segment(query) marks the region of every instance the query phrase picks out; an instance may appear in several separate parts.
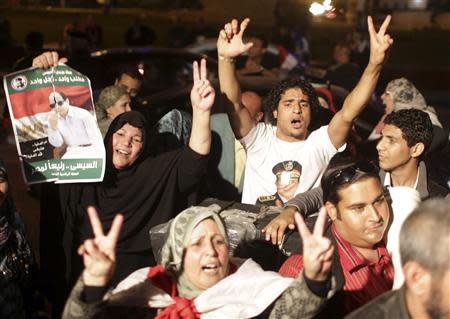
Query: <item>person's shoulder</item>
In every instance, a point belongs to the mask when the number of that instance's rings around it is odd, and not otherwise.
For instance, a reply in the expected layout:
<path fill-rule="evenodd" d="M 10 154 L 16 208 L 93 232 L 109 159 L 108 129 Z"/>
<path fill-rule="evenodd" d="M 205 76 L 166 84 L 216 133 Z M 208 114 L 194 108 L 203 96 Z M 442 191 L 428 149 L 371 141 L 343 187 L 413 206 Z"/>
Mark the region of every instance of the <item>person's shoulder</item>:
<path fill-rule="evenodd" d="M 391 314 L 391 309 L 397 309 L 396 314 L 401 307 L 398 303 L 398 296 L 401 292 L 398 290 L 392 290 L 394 291 L 389 291 L 379 296 L 370 302 L 363 306 L 359 308 L 345 317 L 345 319 L 353 319 L 362 318 L 366 319 L 399 318 L 392 313 Z"/>

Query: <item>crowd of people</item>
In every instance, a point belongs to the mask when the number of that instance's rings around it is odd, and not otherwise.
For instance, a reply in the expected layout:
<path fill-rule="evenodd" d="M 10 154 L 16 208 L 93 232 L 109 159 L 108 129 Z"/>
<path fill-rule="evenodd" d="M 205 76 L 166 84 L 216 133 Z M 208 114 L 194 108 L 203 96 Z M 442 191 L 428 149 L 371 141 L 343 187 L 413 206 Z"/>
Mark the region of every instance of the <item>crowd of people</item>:
<path fill-rule="evenodd" d="M 8 191 L 8 174 L 0 161 L 0 274 L 1 294 L 11 296 L 0 300 L 0 314 L 5 318 L 35 318 L 42 307 L 37 300 L 40 282 L 45 281 L 43 294 L 50 300 L 54 317 L 73 318 L 428 318 L 450 318 L 450 199 L 448 186 L 437 183 L 428 177 L 425 157 L 448 143 L 448 133 L 424 98 L 411 82 L 404 78 L 391 80 L 383 95 L 385 113 L 369 138 L 376 140 L 376 164 L 356 147 L 354 123 L 370 102 L 393 41 L 388 32 L 391 17 L 387 16 L 378 30 L 368 16 L 368 58 L 365 68 L 360 70 L 350 62 L 351 48 L 346 44 L 338 44 L 334 52 L 335 64 L 324 72 L 330 81 L 339 81 L 349 92 L 342 104 L 330 109 L 331 115 L 324 121 L 320 91 L 303 78 L 290 75 L 276 84 L 264 98 L 251 91 L 241 92 L 239 75 L 261 75 L 277 78 L 283 71 L 279 60 L 273 58 L 264 39 L 245 36 L 250 19 L 228 21 L 218 33 L 217 43 L 219 88 L 217 93 L 209 79 L 206 59 L 192 63 L 191 113 L 174 109 L 160 119 L 153 119 L 137 99 L 143 80 L 137 68 L 123 67 L 112 85 L 95 93 L 97 127 L 87 129 L 103 136 L 106 161 L 105 177 L 102 182 L 44 185 L 41 198 L 41 216 L 58 216 L 58 225 L 42 225 L 41 232 L 47 238 L 41 248 L 41 278 L 26 239 L 25 230 Z M 49 95 L 49 107 L 58 111 L 48 122 L 48 139 L 56 149 L 64 144 L 70 152 L 73 139 L 83 139 L 82 129 L 71 137 L 61 128 L 74 107 L 62 91 Z M 44 52 L 33 59 L 32 66 L 46 70 L 68 60 L 53 52 Z M 245 223 L 230 222 L 233 216 L 250 220 L 252 232 Z M 277 260 L 268 267 L 264 260 L 275 256 Z M 156 241 L 151 235 L 160 232 L 163 239 Z M 223 108 L 223 114 L 214 110 L 215 105 Z M 78 145 L 92 146 L 89 140 Z M 232 248 L 238 236 L 237 249 Z"/>

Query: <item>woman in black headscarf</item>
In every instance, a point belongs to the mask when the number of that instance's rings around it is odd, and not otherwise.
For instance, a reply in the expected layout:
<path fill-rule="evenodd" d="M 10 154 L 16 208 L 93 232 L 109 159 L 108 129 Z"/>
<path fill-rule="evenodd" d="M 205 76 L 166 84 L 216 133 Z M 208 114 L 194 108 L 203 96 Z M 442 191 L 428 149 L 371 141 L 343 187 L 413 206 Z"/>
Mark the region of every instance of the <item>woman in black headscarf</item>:
<path fill-rule="evenodd" d="M 115 214 L 119 212 L 124 215 L 124 223 L 117 247 L 117 260 L 115 274 L 112 280 L 113 286 L 132 271 L 149 264 L 155 264 L 148 239 L 150 227 L 166 222 L 188 205 L 187 196 L 193 191 L 205 172 L 211 143 L 210 112 L 215 96 L 214 90 L 207 79 L 206 61 L 202 60 L 200 68 L 194 61 L 194 84 L 191 93 L 193 116 L 191 135 L 188 146 L 174 151 L 154 156 L 151 151 L 154 146 L 151 141 L 151 136 L 144 117 L 139 112 L 127 112 L 120 115 L 113 120 L 105 137 L 106 157 L 106 171 L 104 181 L 100 183 L 64 185 L 60 187 L 61 208 L 65 226 L 63 243 L 66 259 L 66 271 L 70 284 L 78 277 L 82 268 L 80 258 L 76 257 L 76 248 L 86 239 L 92 237 L 92 231 L 86 213 L 87 206 L 94 206 L 101 212 L 100 219 L 104 228 L 109 228 Z M 47 52 L 35 59 L 33 65 L 39 67 L 53 66 L 58 60 L 58 56 L 54 53 Z"/>

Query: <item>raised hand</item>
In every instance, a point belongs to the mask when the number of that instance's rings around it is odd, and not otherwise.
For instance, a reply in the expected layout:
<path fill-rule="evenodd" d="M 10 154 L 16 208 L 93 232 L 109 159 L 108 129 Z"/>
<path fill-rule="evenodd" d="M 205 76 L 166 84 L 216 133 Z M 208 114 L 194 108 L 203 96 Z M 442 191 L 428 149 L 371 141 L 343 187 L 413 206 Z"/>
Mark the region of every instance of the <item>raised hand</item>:
<path fill-rule="evenodd" d="M 323 207 L 320 211 L 313 230 L 312 235 L 307 227 L 302 217 L 299 213 L 295 213 L 295 219 L 299 233 L 302 239 L 303 247 L 303 254 L 304 274 L 309 279 L 317 281 L 325 281 L 327 278 L 331 268 L 333 251 L 334 249 L 330 240 L 323 236 L 327 215 L 326 209 Z"/>
<path fill-rule="evenodd" d="M 194 110 L 208 111 L 211 109 L 214 102 L 215 95 L 215 91 L 208 79 L 207 76 L 206 59 L 201 59 L 200 71 L 197 61 L 194 61 L 193 66 L 193 87 L 191 91 L 191 103 Z"/>
<path fill-rule="evenodd" d="M 234 19 L 229 23 L 225 24 L 224 28 L 220 31 L 219 36 L 217 42 L 217 47 L 218 51 L 219 59 L 228 58 L 234 58 L 245 52 L 253 46 L 253 43 L 243 43 L 243 34 L 249 23 L 251 19 L 247 18 L 241 22 L 240 27 L 236 19 Z"/>
<path fill-rule="evenodd" d="M 389 14 L 385 19 L 378 32 L 377 33 L 373 24 L 373 20 L 371 16 L 368 16 L 367 23 L 368 21 L 368 27 L 370 38 L 370 59 L 369 61 L 375 65 L 381 65 L 386 58 L 389 47 L 390 48 L 394 41 L 386 32 L 387 29 L 391 20 L 391 16 Z"/>
<path fill-rule="evenodd" d="M 48 118 L 48 124 L 51 129 L 56 130 L 58 127 L 58 120 L 56 112 L 51 112 Z"/>
<path fill-rule="evenodd" d="M 119 214 L 115 216 L 112 225 L 108 234 L 104 234 L 102 225 L 99 219 L 97 212 L 94 207 L 88 207 L 87 211 L 94 233 L 94 238 L 86 240 L 84 242 L 78 249 L 78 254 L 83 257 L 83 260 L 85 268 L 83 272 L 83 280 L 85 285 L 103 287 L 107 286 L 113 274 L 115 265 L 115 248 L 123 221 L 123 216 Z"/>
<path fill-rule="evenodd" d="M 58 52 L 54 51 L 48 51 L 46 52 L 45 52 L 33 59 L 32 65 L 33 67 L 37 67 L 42 69 L 46 69 L 58 65 L 58 63 L 66 63 L 68 59 L 64 58 L 59 58 Z"/>

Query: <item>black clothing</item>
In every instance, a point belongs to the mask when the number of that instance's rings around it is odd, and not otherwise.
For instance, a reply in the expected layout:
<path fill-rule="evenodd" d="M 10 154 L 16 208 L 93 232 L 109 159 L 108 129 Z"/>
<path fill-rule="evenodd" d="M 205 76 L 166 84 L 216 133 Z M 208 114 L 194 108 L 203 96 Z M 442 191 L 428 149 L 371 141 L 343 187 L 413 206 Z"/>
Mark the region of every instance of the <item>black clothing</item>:
<path fill-rule="evenodd" d="M 375 299 L 345 317 L 345 319 L 355 319 L 359 318 L 370 319 L 410 319 L 406 306 L 405 299 L 405 286 L 400 289 L 387 292 L 379 296 Z"/>
<path fill-rule="evenodd" d="M 352 63 L 346 63 L 344 64 L 338 64 L 333 66 L 328 69 L 327 73 L 326 78 L 330 83 L 344 88 L 350 92 L 355 87 L 359 80 L 360 76 L 360 71 L 357 65 Z"/>
<path fill-rule="evenodd" d="M 261 65 L 264 69 L 269 70 L 269 71 L 275 68 L 279 68 L 280 66 L 280 62 L 279 57 L 271 53 L 270 53 L 265 52 L 262 58 Z M 236 61 L 236 69 L 239 70 L 245 68 L 246 63 L 249 57 L 247 56 L 239 56 Z M 262 74 L 263 70 L 260 71 L 260 72 L 252 74 L 246 74 L 249 75 L 258 75 Z"/>
<path fill-rule="evenodd" d="M 139 158 L 131 167 L 119 171 L 115 169 L 112 163 L 112 135 L 126 123 L 146 131 L 145 119 L 140 113 L 131 111 L 118 116 L 111 124 L 105 138 L 107 164 L 104 181 L 100 183 L 63 185 L 60 189 L 62 211 L 65 222 L 64 244 L 67 266 L 75 265 L 73 270 L 68 269 L 68 277 L 73 284 L 77 278 L 82 268 L 80 258 L 76 258 L 79 262 L 78 267 L 71 261 L 79 244 L 93 235 L 86 209 L 91 205 L 96 207 L 103 226 L 106 232 L 110 227 L 115 215 L 120 212 L 124 217 L 124 221 L 116 248 L 117 258 L 116 269 L 111 282 L 113 286 L 133 271 L 141 267 L 156 264 L 150 248 L 149 231 L 153 226 L 166 222 L 189 205 L 188 200 L 189 193 L 193 191 L 204 173 L 207 163 L 207 156 L 201 155 L 186 147 L 156 156 L 147 156 L 150 144 L 149 137 L 144 135 L 142 152 Z"/>

